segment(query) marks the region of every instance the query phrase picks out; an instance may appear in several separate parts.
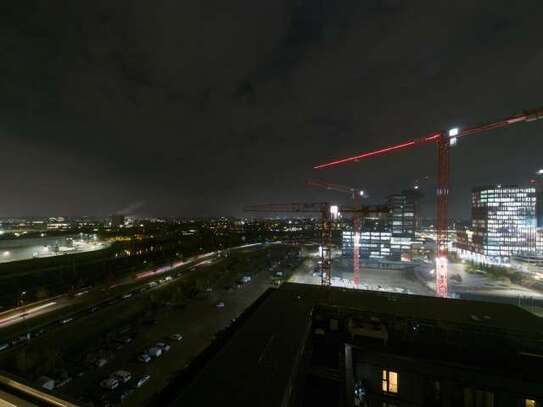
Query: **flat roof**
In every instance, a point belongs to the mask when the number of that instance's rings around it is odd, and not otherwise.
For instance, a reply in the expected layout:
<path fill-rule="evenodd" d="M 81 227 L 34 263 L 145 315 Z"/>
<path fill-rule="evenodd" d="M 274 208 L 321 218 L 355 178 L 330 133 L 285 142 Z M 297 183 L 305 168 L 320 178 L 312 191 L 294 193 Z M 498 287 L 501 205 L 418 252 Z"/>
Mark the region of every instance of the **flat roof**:
<path fill-rule="evenodd" d="M 306 335 L 311 322 L 311 311 L 317 304 L 370 312 L 420 320 L 437 320 L 441 323 L 463 324 L 539 336 L 543 331 L 543 320 L 514 305 L 378 292 L 301 284 L 287 283 L 267 293 L 262 301 L 235 330 L 232 335 L 192 378 L 186 386 L 174 390 L 175 398 L 161 401 L 161 405 L 212 405 L 226 402 L 230 405 L 245 406 L 280 406 L 286 403 L 294 379 L 295 367 L 302 354 Z M 473 315 L 478 317 L 481 321 L 473 320 Z"/>

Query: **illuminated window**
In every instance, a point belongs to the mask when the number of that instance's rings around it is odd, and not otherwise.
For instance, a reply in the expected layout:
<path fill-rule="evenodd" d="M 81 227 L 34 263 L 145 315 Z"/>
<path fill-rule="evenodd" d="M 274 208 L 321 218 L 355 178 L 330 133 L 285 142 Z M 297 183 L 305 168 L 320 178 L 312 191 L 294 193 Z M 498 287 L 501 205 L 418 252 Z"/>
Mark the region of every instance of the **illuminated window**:
<path fill-rule="evenodd" d="M 398 393 L 398 373 L 393 371 L 383 370 L 382 373 L 382 389 L 384 392 L 393 393 Z"/>
<path fill-rule="evenodd" d="M 537 402 L 535 400 L 531 399 L 525 399 L 525 402 L 524 407 L 537 407 Z"/>

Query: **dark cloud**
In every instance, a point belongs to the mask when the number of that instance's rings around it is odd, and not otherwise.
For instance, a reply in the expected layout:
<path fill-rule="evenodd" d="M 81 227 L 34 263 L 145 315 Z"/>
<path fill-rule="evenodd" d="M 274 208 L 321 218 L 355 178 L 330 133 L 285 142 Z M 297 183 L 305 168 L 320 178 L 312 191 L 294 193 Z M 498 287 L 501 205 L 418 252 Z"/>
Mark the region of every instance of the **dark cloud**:
<path fill-rule="evenodd" d="M 451 2 L 447 1 L 352 0 L 204 1 L 97 1 L 89 2 L 24 0 L 0 7 L 0 132 L 5 146 L 0 152 L 0 180 L 6 192 L 0 202 L 0 215 L 23 214 L 112 213 L 131 202 L 145 201 L 146 213 L 181 215 L 202 214 L 239 214 L 243 203 L 333 198 L 337 195 L 305 189 L 302 180 L 316 176 L 310 168 L 317 162 L 399 141 L 442 127 L 475 123 L 541 104 L 543 57 L 539 42 L 543 6 L 539 0 L 516 2 L 483 0 Z M 466 216 L 471 185 L 489 182 L 523 182 L 541 163 L 536 153 L 543 146 L 541 124 L 536 123 L 463 141 L 453 153 L 453 211 Z M 336 182 L 364 185 L 375 199 L 408 186 L 414 179 L 435 173 L 435 154 L 427 148 L 318 174 Z"/>

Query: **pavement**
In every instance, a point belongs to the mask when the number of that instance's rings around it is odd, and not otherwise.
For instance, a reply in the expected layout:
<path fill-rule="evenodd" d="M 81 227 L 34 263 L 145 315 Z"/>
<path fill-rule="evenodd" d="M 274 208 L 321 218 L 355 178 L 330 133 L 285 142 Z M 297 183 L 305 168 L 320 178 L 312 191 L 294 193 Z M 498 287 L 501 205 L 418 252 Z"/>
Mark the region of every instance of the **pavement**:
<path fill-rule="evenodd" d="M 370 268 L 365 267 L 362 259 L 360 271 L 360 283 L 357 287 L 353 282 L 352 263 L 350 259 L 335 257 L 332 262 L 332 286 L 366 290 L 434 296 L 435 288 L 435 283 L 432 276 L 433 264 L 421 263 L 413 263 L 411 267 L 401 270 Z M 507 303 L 520 306 L 538 315 L 543 315 L 543 293 L 526 287 L 496 279 L 486 275 L 465 272 L 465 265 L 461 263 L 449 263 L 449 276 L 461 275 L 461 282 L 449 278 L 449 291 L 451 297 L 474 300 Z M 297 283 L 320 285 L 321 280 L 319 275 L 312 275 L 319 258 L 315 257 L 308 260 L 294 272 L 289 281 Z"/>
<path fill-rule="evenodd" d="M 253 282 L 233 290 L 227 290 L 222 287 L 233 284 L 233 277 L 226 280 L 215 279 L 213 291 L 205 297 L 190 301 L 185 308 L 162 312 L 158 319 L 158 323 L 135 335 L 133 342 L 116 352 L 114 356 L 104 367 L 88 371 L 82 378 L 76 378 L 62 389 L 63 393 L 76 397 L 83 394 L 101 394 L 107 397 L 113 395 L 110 391 L 99 389 L 97 385 L 100 380 L 107 377 L 117 369 L 129 370 L 134 378 L 149 374 L 152 378 L 141 388 L 136 390 L 122 404 L 128 406 L 144 406 L 154 394 L 167 386 L 173 376 L 183 369 L 214 340 L 215 334 L 228 326 L 269 287 L 269 275 L 265 270 L 254 275 Z M 160 340 L 167 342 L 172 346 L 170 351 L 146 364 L 138 361 L 136 356 Z M 184 337 L 180 342 L 168 340 L 169 335 L 180 333 Z M 130 383 L 115 391 L 117 395 L 121 392 L 132 387 Z M 223 308 L 215 307 L 218 302 L 225 303 Z"/>
<path fill-rule="evenodd" d="M 410 269 L 402 270 L 371 268 L 364 267 L 363 261 L 360 268 L 360 283 L 357 287 L 353 282 L 352 260 L 339 257 L 332 259 L 332 286 L 336 287 L 353 288 L 364 290 L 391 292 L 426 295 L 433 295 L 433 290 L 417 279 L 415 274 Z M 313 275 L 315 266 L 317 265 L 318 258 L 310 258 L 304 262 L 304 264 L 295 271 L 288 282 L 318 285 L 322 284 L 320 275 Z"/>

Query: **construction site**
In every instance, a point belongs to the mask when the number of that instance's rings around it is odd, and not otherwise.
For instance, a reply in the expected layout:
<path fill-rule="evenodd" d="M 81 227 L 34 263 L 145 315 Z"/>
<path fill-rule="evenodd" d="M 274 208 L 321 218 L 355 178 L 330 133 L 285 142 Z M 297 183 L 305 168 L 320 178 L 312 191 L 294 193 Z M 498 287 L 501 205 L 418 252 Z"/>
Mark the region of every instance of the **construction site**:
<path fill-rule="evenodd" d="M 468 127 L 435 131 L 397 144 L 314 165 L 316 179 L 306 181 L 306 187 L 317 188 L 336 192 L 349 198 L 350 203 L 321 202 L 268 203 L 245 206 L 245 211 L 253 215 L 270 216 L 315 217 L 320 221 L 320 240 L 314 242 L 319 248 L 314 254 L 316 261 L 309 269 L 310 277 L 298 277 L 297 281 L 328 286 L 335 285 L 366 289 L 388 290 L 377 282 L 372 285 L 366 278 L 371 269 L 387 270 L 409 270 L 411 278 L 419 279 L 424 287 L 417 293 L 427 295 L 429 290 L 437 297 L 459 297 L 458 291 L 462 292 L 462 286 L 470 286 L 470 278 L 464 274 L 466 260 L 461 259 L 455 222 L 449 218 L 450 182 L 450 172 L 455 169 L 450 157 L 451 148 L 457 148 L 460 140 L 469 142 L 470 137 L 487 133 L 487 137 L 505 127 L 525 125 L 543 118 L 543 108 L 527 110 L 522 113 Z M 421 198 L 420 181 L 400 193 L 390 192 L 381 205 L 368 205 L 363 201 L 368 192 L 361 186 L 348 186 L 341 184 L 341 180 L 323 181 L 324 174 L 336 167 L 351 165 L 352 171 L 356 171 L 369 159 L 377 160 L 382 156 L 396 154 L 416 148 L 427 148 L 429 155 L 433 153 L 427 145 L 437 150 L 436 187 L 430 194 L 435 195 L 435 218 L 423 225 L 418 209 Z M 529 205 L 522 209 L 523 215 L 512 220 L 516 214 L 505 208 L 505 215 L 500 214 L 498 227 L 494 225 L 488 208 L 484 208 L 484 225 L 481 229 L 479 245 L 494 243 L 499 233 L 492 233 L 493 226 L 510 241 L 524 242 L 495 257 L 501 266 L 508 266 L 513 258 L 528 254 L 537 259 L 541 254 L 541 215 L 539 211 L 542 199 L 539 178 L 531 178 L 527 187 L 504 186 L 503 190 L 511 196 L 500 201 L 492 199 L 487 207 L 519 207 L 526 201 Z M 505 297 L 518 299 L 519 306 L 524 298 L 529 297 L 534 310 L 539 300 L 539 286 L 536 281 L 530 289 L 509 284 L 494 286 L 484 282 L 489 299 Z M 391 291 L 410 292 L 400 282 Z M 478 263 L 482 267 L 495 264 L 484 259 Z M 536 271 L 532 280 L 539 280 L 541 276 Z M 485 290 L 476 290 L 474 299 Z M 476 230 L 478 225 L 475 220 L 472 225 Z M 461 289 L 451 291 L 451 285 Z M 543 171 L 539 170 L 537 176 L 543 175 Z M 497 185 L 497 189 L 502 190 L 502 185 Z"/>

